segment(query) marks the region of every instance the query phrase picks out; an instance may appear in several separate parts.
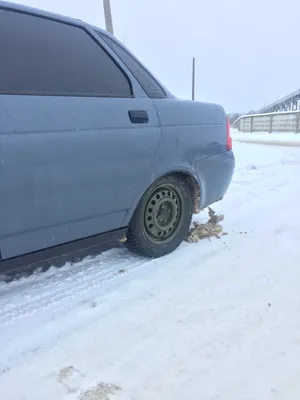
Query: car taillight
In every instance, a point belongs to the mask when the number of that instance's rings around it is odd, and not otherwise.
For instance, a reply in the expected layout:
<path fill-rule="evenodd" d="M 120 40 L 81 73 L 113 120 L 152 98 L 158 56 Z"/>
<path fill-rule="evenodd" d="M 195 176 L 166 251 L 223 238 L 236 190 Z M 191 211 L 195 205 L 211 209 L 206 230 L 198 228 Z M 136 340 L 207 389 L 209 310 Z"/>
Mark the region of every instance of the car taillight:
<path fill-rule="evenodd" d="M 228 117 L 227 120 L 227 124 L 226 141 L 226 147 L 227 151 L 233 150 L 232 149 L 232 139 L 230 133 L 230 122 Z"/>

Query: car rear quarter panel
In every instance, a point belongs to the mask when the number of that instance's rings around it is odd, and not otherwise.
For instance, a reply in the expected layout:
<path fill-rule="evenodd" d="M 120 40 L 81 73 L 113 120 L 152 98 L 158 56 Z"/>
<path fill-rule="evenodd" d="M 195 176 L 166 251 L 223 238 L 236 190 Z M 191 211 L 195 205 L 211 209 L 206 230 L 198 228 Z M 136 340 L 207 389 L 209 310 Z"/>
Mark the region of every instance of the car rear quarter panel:
<path fill-rule="evenodd" d="M 172 144 L 178 158 L 186 159 L 203 158 L 226 150 L 226 124 L 227 120 L 225 112 L 222 107 L 214 104 L 183 100 L 173 99 L 155 100 L 155 104 L 163 131 L 164 138 L 168 146 Z"/>
<path fill-rule="evenodd" d="M 226 142 L 227 117 L 224 110 L 221 106 L 213 104 L 174 99 L 169 99 L 165 101 L 156 99 L 155 103 L 162 128 L 162 134 L 163 140 L 156 158 L 156 168 L 155 172 L 160 175 L 172 170 L 185 171 L 195 177 L 200 185 L 201 195 L 201 208 L 216 201 L 223 196 L 227 189 L 231 180 L 234 167 L 234 160 L 233 153 L 227 151 Z"/>
<path fill-rule="evenodd" d="M 226 150 L 226 137 L 227 117 L 222 107 L 217 105 L 169 98 L 164 100 L 154 100 L 162 130 L 162 140 L 155 159 L 150 182 L 145 183 L 139 195 L 136 199 L 130 211 L 125 218 L 124 224 L 129 223 L 132 213 L 143 194 L 152 183 L 162 176 L 175 172 L 183 172 L 192 176 L 196 179 L 200 187 L 200 208 L 204 208 L 218 200 L 224 195 L 227 190 L 231 180 L 234 168 L 234 157 L 232 152 Z"/>

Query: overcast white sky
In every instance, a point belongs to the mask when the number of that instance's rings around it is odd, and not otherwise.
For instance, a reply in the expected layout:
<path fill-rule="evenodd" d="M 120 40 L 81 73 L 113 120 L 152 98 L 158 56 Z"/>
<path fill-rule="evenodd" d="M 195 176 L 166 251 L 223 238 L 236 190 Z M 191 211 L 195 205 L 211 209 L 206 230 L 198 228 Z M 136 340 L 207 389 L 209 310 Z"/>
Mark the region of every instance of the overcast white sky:
<path fill-rule="evenodd" d="M 300 87 L 298 76 L 300 66 L 299 35 L 300 0 L 294 0 L 178 0 L 111 0 L 115 35 L 129 47 L 175 95 L 184 98 L 191 98 L 191 73 L 192 57 L 196 57 L 196 99 L 221 103 L 228 112 L 256 109 Z M 104 21 L 102 0 L 17 0 L 20 3 L 79 18 L 104 28 Z"/>

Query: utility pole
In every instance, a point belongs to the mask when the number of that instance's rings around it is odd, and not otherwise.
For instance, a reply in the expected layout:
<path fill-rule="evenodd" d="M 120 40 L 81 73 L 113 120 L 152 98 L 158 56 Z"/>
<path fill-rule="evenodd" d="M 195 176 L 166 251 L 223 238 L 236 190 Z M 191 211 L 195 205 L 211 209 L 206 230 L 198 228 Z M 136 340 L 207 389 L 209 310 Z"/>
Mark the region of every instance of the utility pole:
<path fill-rule="evenodd" d="M 192 100 L 195 100 L 195 58 L 193 58 L 192 69 Z"/>
<path fill-rule="evenodd" d="M 103 0 L 104 14 L 105 18 L 106 30 L 113 35 L 114 34 L 113 29 L 112 14 L 111 9 L 110 0 Z"/>

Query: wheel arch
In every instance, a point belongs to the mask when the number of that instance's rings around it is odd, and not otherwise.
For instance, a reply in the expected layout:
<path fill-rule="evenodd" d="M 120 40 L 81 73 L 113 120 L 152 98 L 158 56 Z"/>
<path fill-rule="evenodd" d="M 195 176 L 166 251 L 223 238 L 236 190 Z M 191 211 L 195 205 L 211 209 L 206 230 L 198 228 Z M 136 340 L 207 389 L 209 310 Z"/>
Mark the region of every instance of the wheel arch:
<path fill-rule="evenodd" d="M 187 170 L 181 169 L 178 169 L 170 171 L 161 174 L 154 179 L 144 188 L 140 194 L 136 196 L 133 202 L 131 207 L 128 211 L 123 222 L 122 226 L 128 226 L 133 215 L 139 203 L 148 189 L 156 182 L 164 177 L 169 176 L 176 176 L 187 180 L 189 186 L 193 197 L 193 213 L 197 214 L 201 211 L 203 202 L 204 190 L 202 183 L 194 174 Z"/>
<path fill-rule="evenodd" d="M 193 199 L 193 212 L 194 214 L 198 214 L 201 210 L 200 203 L 201 205 L 202 193 L 202 188 L 200 182 L 192 174 L 185 171 L 179 171 L 181 172 L 176 172 L 166 175 L 178 176 L 179 178 L 186 179 L 191 191 Z"/>

